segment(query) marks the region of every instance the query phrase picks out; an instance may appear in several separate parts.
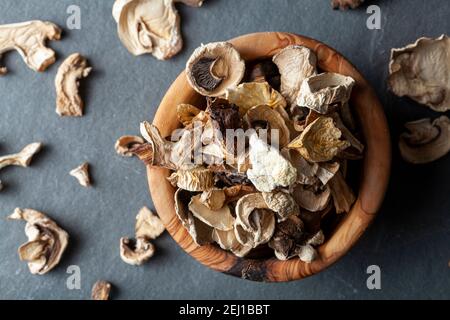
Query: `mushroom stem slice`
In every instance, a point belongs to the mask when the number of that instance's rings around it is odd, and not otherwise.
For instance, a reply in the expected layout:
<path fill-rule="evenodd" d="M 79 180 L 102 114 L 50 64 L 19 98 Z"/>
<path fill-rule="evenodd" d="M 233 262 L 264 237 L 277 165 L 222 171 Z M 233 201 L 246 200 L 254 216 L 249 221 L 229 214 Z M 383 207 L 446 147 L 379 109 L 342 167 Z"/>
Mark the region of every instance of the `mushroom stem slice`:
<path fill-rule="evenodd" d="M 30 164 L 34 155 L 42 149 L 42 143 L 33 143 L 26 146 L 23 150 L 16 154 L 8 155 L 0 157 L 0 169 L 4 168 L 8 166 L 13 166 L 28 167 Z"/>
<path fill-rule="evenodd" d="M 141 265 L 150 259 L 154 255 L 155 251 L 155 247 L 151 242 L 144 238 L 136 238 L 135 244 L 133 245 L 130 239 L 123 236 L 120 240 L 120 254 L 121 258 L 124 262 L 128 264 L 137 266 Z"/>
<path fill-rule="evenodd" d="M 14 212 L 7 218 L 11 220 L 22 220 L 26 221 L 25 232 L 28 238 L 28 242 L 22 245 L 18 251 L 20 259 L 28 262 L 28 266 L 31 273 L 42 275 L 50 271 L 58 265 L 67 246 L 69 237 L 68 233 L 57 225 L 57 224 L 44 214 L 35 210 L 29 209 L 22 209 L 16 208 Z"/>
<path fill-rule="evenodd" d="M 445 116 L 441 116 L 432 122 L 431 119 L 423 119 L 404 124 L 408 132 L 402 134 L 399 143 L 400 152 L 404 160 L 414 164 L 423 164 L 432 162 L 446 155 L 450 150 L 450 119 Z"/>
<path fill-rule="evenodd" d="M 82 164 L 76 168 L 72 170 L 71 170 L 69 174 L 77 179 L 80 185 L 84 187 L 89 187 L 91 186 L 91 182 L 89 172 L 89 165 L 87 162 Z"/>
<path fill-rule="evenodd" d="M 110 293 L 112 286 L 109 282 L 102 280 L 100 280 L 95 283 L 92 289 L 91 296 L 92 300 L 100 300 L 98 301 L 105 300 L 109 300 L 110 294 Z"/>
<path fill-rule="evenodd" d="M 4 25 L 0 25 L 0 58 L 3 53 L 13 50 L 17 50 L 22 57 L 24 61 L 32 70 L 40 72 L 45 71 L 49 66 L 55 62 L 55 52 L 45 46 L 46 40 L 59 40 L 61 36 L 61 29 L 56 25 L 50 22 L 36 21 L 31 21 L 27 22 Z M 0 67 L 0 76 L 7 73 L 7 67 Z"/>

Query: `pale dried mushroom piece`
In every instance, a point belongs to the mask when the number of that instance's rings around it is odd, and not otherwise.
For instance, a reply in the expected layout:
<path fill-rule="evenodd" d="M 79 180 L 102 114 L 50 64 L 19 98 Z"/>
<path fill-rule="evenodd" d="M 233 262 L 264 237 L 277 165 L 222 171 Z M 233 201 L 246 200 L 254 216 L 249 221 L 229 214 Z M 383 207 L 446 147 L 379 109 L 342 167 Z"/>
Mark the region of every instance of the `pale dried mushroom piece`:
<path fill-rule="evenodd" d="M 350 143 L 350 147 L 348 149 L 341 152 L 340 157 L 344 158 L 348 158 L 356 160 L 362 158 L 364 150 L 364 146 L 352 133 L 344 124 L 339 114 L 335 112 L 330 115 L 333 119 L 336 126 L 342 133 L 342 138 Z"/>
<path fill-rule="evenodd" d="M 214 186 L 214 175 L 212 171 L 208 169 L 203 167 L 199 167 L 191 170 L 179 170 L 173 173 L 168 179 L 172 185 L 185 190 L 193 192 L 206 191 L 210 189 Z"/>
<path fill-rule="evenodd" d="M 307 244 L 308 245 L 304 245 L 297 247 L 296 252 L 298 255 L 301 261 L 305 262 L 306 263 L 310 263 L 316 259 L 317 257 L 317 252 L 315 248 L 311 245 Z"/>
<path fill-rule="evenodd" d="M 202 203 L 201 199 L 201 195 L 197 195 L 192 197 L 189 203 L 188 208 L 194 217 L 211 227 L 218 230 L 224 231 L 228 231 L 233 229 L 234 222 L 235 220 L 231 213 L 230 209 L 227 204 L 217 210 L 212 210 L 207 207 Z"/>
<path fill-rule="evenodd" d="M 319 169 L 319 163 L 311 163 L 304 159 L 300 153 L 293 149 L 288 149 L 286 148 L 282 150 L 282 153 L 290 162 L 297 170 L 297 176 L 296 183 L 308 185 L 311 185 L 317 182 L 317 178 L 316 176 Z"/>
<path fill-rule="evenodd" d="M 408 132 L 403 133 L 400 137 L 399 146 L 401 154 L 404 160 L 414 164 L 423 164 L 432 162 L 446 155 L 450 150 L 450 119 L 444 115 L 432 121 L 429 119 L 422 119 L 404 124 Z"/>
<path fill-rule="evenodd" d="M 124 262 L 128 264 L 137 266 L 141 265 L 147 261 L 153 256 L 155 252 L 155 248 L 153 244 L 148 240 L 144 238 L 136 238 L 136 241 L 133 243 L 129 238 L 123 237 L 120 240 L 120 254 L 121 258 Z"/>
<path fill-rule="evenodd" d="M 22 220 L 26 221 L 25 232 L 28 238 L 28 242 L 22 245 L 18 250 L 20 259 L 28 262 L 28 266 L 31 273 L 42 275 L 47 273 L 57 266 L 68 244 L 69 236 L 67 232 L 60 227 L 52 220 L 44 214 L 35 210 L 29 209 L 24 209 L 16 208 L 12 214 L 7 218 L 13 220 Z"/>
<path fill-rule="evenodd" d="M 318 212 L 324 210 L 328 205 L 331 199 L 331 191 L 329 186 L 327 185 L 319 187 L 315 185 L 311 186 L 303 185 L 296 185 L 293 190 L 293 196 L 297 204 L 302 208 L 307 210 L 311 212 Z"/>
<path fill-rule="evenodd" d="M 338 214 L 346 212 L 347 213 L 350 211 L 351 207 L 356 200 L 356 198 L 353 192 L 345 180 L 341 172 L 339 170 L 335 175 L 329 182 L 329 186 L 333 200 L 336 212 Z"/>
<path fill-rule="evenodd" d="M 295 105 L 298 97 L 303 80 L 316 74 L 317 58 L 316 54 L 310 49 L 306 47 L 298 45 L 292 45 L 285 48 L 273 57 L 273 61 L 278 67 L 281 77 L 281 86 L 280 91 L 290 105 Z"/>
<path fill-rule="evenodd" d="M 287 105 L 286 101 L 283 96 L 266 82 L 252 82 L 248 83 L 243 83 L 235 87 L 229 88 L 226 92 L 226 98 L 229 102 L 238 106 L 241 115 L 244 115 L 253 107 L 261 105 L 265 105 L 273 109 L 280 108 L 285 108 Z"/>
<path fill-rule="evenodd" d="M 298 96 L 297 103 L 300 106 L 309 108 L 321 114 L 325 114 L 329 112 L 330 106 L 337 104 L 343 104 L 348 102 L 350 98 L 353 86 L 355 85 L 355 80 L 350 77 L 335 73 L 324 73 L 315 75 L 305 79 L 301 86 L 300 92 Z"/>
<path fill-rule="evenodd" d="M 93 300 L 104 301 L 109 300 L 110 296 L 110 292 L 112 288 L 112 286 L 109 282 L 102 280 L 98 280 L 94 285 L 91 292 L 91 299 Z"/>
<path fill-rule="evenodd" d="M 332 118 L 321 116 L 310 124 L 301 134 L 301 135 L 292 141 L 288 146 L 288 148 L 295 149 L 307 160 L 311 162 L 324 162 L 332 160 L 339 152 L 349 147 L 350 143 L 347 141 L 340 140 L 342 134 L 340 130 L 336 127 Z"/>
<path fill-rule="evenodd" d="M 138 136 L 128 135 L 126 135 L 121 137 L 116 141 L 115 146 L 116 153 L 122 156 L 127 157 L 131 157 L 134 155 L 133 154 L 132 150 L 141 145 L 145 143 L 144 139 Z"/>
<path fill-rule="evenodd" d="M 59 40 L 61 36 L 61 29 L 56 25 L 50 22 L 36 21 L 31 21 L 27 22 L 13 24 L 0 25 L 0 59 L 2 54 L 8 51 L 17 50 L 22 57 L 24 61 L 32 70 L 40 72 L 45 71 L 49 66 L 55 62 L 55 52 L 45 46 L 46 40 Z M 0 67 L 0 76 L 7 73 L 7 67 Z"/>
<path fill-rule="evenodd" d="M 144 238 L 148 240 L 152 240 L 157 238 L 165 231 L 165 227 L 158 216 L 155 215 L 151 210 L 144 206 L 139 212 L 136 218 L 135 234 L 136 238 Z"/>
<path fill-rule="evenodd" d="M 183 126 L 187 126 L 191 124 L 193 120 L 201 111 L 200 109 L 192 105 L 188 104 L 179 104 L 177 107 L 177 116 L 178 120 Z"/>
<path fill-rule="evenodd" d="M 89 172 L 89 165 L 87 162 L 82 164 L 76 168 L 70 171 L 70 175 L 76 178 L 80 185 L 84 187 L 89 187 L 91 186 L 91 182 Z"/>
<path fill-rule="evenodd" d="M 213 239 L 222 249 L 231 251 L 234 254 L 239 257 L 243 257 L 247 255 L 253 248 L 251 246 L 243 245 L 237 240 L 234 229 L 227 231 L 223 231 L 215 229 L 213 232 Z"/>
<path fill-rule="evenodd" d="M 435 111 L 444 112 L 450 109 L 450 39 L 447 35 L 443 35 L 436 39 L 424 38 L 418 39 L 415 43 L 399 49 L 393 49 L 391 53 L 391 60 L 389 66 L 389 86 L 393 93 L 400 97 L 407 96 L 419 103 L 426 105 Z"/>
<path fill-rule="evenodd" d="M 59 116 L 69 116 L 80 117 L 83 115 L 84 103 L 79 94 L 79 80 L 88 76 L 92 69 L 88 64 L 86 59 L 78 53 L 74 53 L 67 58 L 61 65 L 58 70 L 55 80 L 56 94 L 56 111 Z"/>
<path fill-rule="evenodd" d="M 281 191 L 275 191 L 269 193 L 265 192 L 261 193 L 268 208 L 277 214 L 278 222 L 285 221 L 289 216 L 293 215 L 297 215 L 301 212 L 295 200 L 289 193 Z"/>
<path fill-rule="evenodd" d="M 322 230 L 319 230 L 319 231 L 309 238 L 305 243 L 313 246 L 319 246 L 323 244 L 325 240 L 325 236 Z"/>
<path fill-rule="evenodd" d="M 212 97 L 218 97 L 223 96 L 228 88 L 237 86 L 244 77 L 245 69 L 245 63 L 236 49 L 229 42 L 216 42 L 203 45 L 196 49 L 189 59 L 186 66 L 186 72 L 188 81 L 192 88 L 202 95 Z"/>
<path fill-rule="evenodd" d="M 297 176 L 297 171 L 288 160 L 285 159 L 277 149 L 268 145 L 254 134 L 250 138 L 250 151 L 249 155 L 252 168 L 247 170 L 247 176 L 259 191 L 264 192 L 270 192 L 278 187 L 286 187 L 295 183 Z"/>
<path fill-rule="evenodd" d="M 42 143 L 33 143 L 26 146 L 23 150 L 16 154 L 8 155 L 0 157 L 0 170 L 8 166 L 13 166 L 28 167 L 30 164 L 34 155 L 42 149 Z"/>
<path fill-rule="evenodd" d="M 221 209 L 224 205 L 226 200 L 226 195 L 224 190 L 220 189 L 211 189 L 203 192 L 200 197 L 200 200 L 203 205 L 212 210 L 217 210 Z"/>

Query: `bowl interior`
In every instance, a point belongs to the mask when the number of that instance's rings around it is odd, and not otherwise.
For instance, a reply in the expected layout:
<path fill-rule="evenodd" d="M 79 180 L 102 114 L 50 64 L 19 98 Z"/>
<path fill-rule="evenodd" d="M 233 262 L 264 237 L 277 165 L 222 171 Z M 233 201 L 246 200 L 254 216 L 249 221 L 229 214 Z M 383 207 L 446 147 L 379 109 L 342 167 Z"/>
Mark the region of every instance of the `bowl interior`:
<path fill-rule="evenodd" d="M 171 235 L 183 249 L 201 263 L 218 271 L 254 281 L 288 281 L 303 278 L 314 274 L 329 266 L 342 256 L 352 247 L 372 221 L 383 200 L 388 182 L 390 170 L 390 143 L 388 127 L 382 107 L 372 88 L 357 70 L 335 50 L 315 40 L 297 35 L 286 33 L 269 32 L 246 35 L 230 40 L 246 61 L 269 58 L 287 46 L 294 44 L 306 46 L 317 53 L 319 69 L 329 72 L 334 72 L 353 77 L 356 82 L 351 99 L 351 105 L 361 126 L 366 148 L 360 178 L 357 199 L 350 212 L 344 215 L 323 245 L 318 248 L 318 258 L 309 264 L 296 259 L 281 262 L 275 258 L 260 259 L 250 258 L 239 258 L 215 245 L 197 246 L 175 215 L 174 198 L 175 189 L 166 179 L 170 174 L 167 169 L 151 167 L 147 168 L 149 186 L 155 207 L 164 224 Z M 179 125 L 176 115 L 176 106 L 182 102 L 200 106 L 205 100 L 189 86 L 184 72 L 182 72 L 169 89 L 159 107 L 153 122 L 160 130 L 163 136 L 169 136 Z"/>

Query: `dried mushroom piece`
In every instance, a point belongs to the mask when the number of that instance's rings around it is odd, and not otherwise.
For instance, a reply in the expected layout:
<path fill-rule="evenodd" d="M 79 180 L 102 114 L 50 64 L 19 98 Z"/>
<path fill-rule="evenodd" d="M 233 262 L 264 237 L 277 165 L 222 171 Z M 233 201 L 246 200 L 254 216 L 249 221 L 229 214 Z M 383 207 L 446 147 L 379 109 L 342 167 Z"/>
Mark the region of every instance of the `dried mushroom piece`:
<path fill-rule="evenodd" d="M 30 164 L 34 155 L 42 149 L 42 143 L 33 143 L 26 146 L 23 150 L 16 154 L 8 155 L 0 157 L 0 170 L 8 166 L 13 166 L 28 167 Z"/>
<path fill-rule="evenodd" d="M 297 215 L 301 212 L 294 198 L 289 194 L 285 192 L 281 191 L 275 191 L 269 193 L 265 192 L 261 193 L 266 203 L 268 208 L 277 214 L 278 222 L 284 221 L 292 215 Z"/>
<path fill-rule="evenodd" d="M 89 187 L 91 186 L 91 182 L 89 172 L 89 164 L 86 162 L 76 168 L 72 170 L 71 170 L 69 174 L 77 179 L 80 185 L 84 187 Z"/>
<path fill-rule="evenodd" d="M 329 182 L 329 186 L 333 200 L 336 212 L 338 214 L 346 212 L 347 213 L 350 211 L 351 207 L 356 200 L 356 198 L 353 192 L 346 182 L 341 172 L 337 172 L 333 178 Z"/>
<path fill-rule="evenodd" d="M 248 83 L 243 83 L 233 88 L 226 89 L 226 98 L 229 102 L 238 106 L 241 115 L 245 115 L 248 111 L 250 109 L 256 106 L 265 105 L 271 108 L 285 108 L 287 104 L 283 96 L 266 82 L 252 82 Z"/>
<path fill-rule="evenodd" d="M 243 245 L 237 240 L 234 229 L 227 231 L 223 231 L 215 229 L 213 232 L 213 239 L 222 249 L 231 251 L 234 254 L 239 257 L 243 257 L 247 255 L 253 248 L 251 246 Z"/>
<path fill-rule="evenodd" d="M 234 222 L 235 220 L 231 213 L 230 209 L 227 204 L 217 210 L 210 209 L 202 203 L 201 199 L 201 195 L 197 195 L 192 197 L 189 203 L 188 208 L 194 217 L 211 227 L 218 230 L 224 231 L 228 231 L 233 229 Z"/>
<path fill-rule="evenodd" d="M 250 151 L 249 155 L 252 168 L 247 170 L 247 176 L 259 191 L 264 192 L 270 192 L 278 187 L 287 187 L 295 183 L 297 176 L 297 171 L 288 160 L 285 159 L 278 150 L 273 147 L 268 145 L 254 134 L 250 138 Z"/>
<path fill-rule="evenodd" d="M 138 136 L 127 135 L 121 137 L 116 141 L 115 146 L 116 153 L 122 156 L 127 157 L 131 157 L 134 155 L 133 154 L 132 150 L 139 146 L 140 146 L 145 143 L 144 139 Z"/>
<path fill-rule="evenodd" d="M 192 198 L 192 194 L 188 191 L 182 189 L 178 189 L 175 193 L 174 197 L 175 199 L 175 211 L 177 216 L 181 222 L 183 226 L 188 232 L 196 244 L 201 245 L 212 243 L 214 241 L 213 236 L 213 231 L 214 229 L 201 221 L 195 218 L 192 213 L 189 209 L 188 205 Z"/>
<path fill-rule="evenodd" d="M 245 69 L 245 63 L 238 52 L 230 43 L 224 42 L 216 42 L 203 45 L 196 49 L 189 59 L 186 66 L 186 72 L 188 81 L 192 88 L 202 95 L 210 97 L 216 97 L 223 96 L 228 88 L 237 86 L 244 77 Z"/>
<path fill-rule="evenodd" d="M 399 49 L 393 49 L 391 53 L 391 59 L 389 67 L 389 86 L 393 93 L 400 97 L 407 96 L 420 103 L 426 105 L 435 111 L 444 112 L 450 109 L 450 37 L 443 35 L 437 39 L 425 38 L 420 38 L 415 43 Z"/>
<path fill-rule="evenodd" d="M 181 104 L 177 106 L 177 116 L 178 120 L 183 126 L 187 126 L 190 125 L 197 115 L 200 114 L 201 110 L 194 106 L 189 104 Z"/>
<path fill-rule="evenodd" d="M 429 119 L 422 119 L 404 124 L 408 132 L 403 133 L 400 137 L 399 146 L 401 154 L 404 160 L 414 164 L 423 164 L 432 162 L 446 155 L 450 150 L 450 119 L 444 115 L 432 121 Z"/>
<path fill-rule="evenodd" d="M 309 108 L 321 114 L 327 114 L 332 106 L 336 104 L 343 104 L 349 101 L 353 87 L 355 83 L 354 79 L 350 77 L 335 73 L 324 73 L 312 76 L 304 80 L 301 86 L 300 92 L 298 96 L 297 103 L 300 106 Z"/>
<path fill-rule="evenodd" d="M 364 1 L 365 0 L 332 0 L 331 2 L 333 9 L 339 9 L 344 10 L 349 9 L 347 8 L 355 9 L 361 5 Z"/>
<path fill-rule="evenodd" d="M 144 206 L 139 212 L 136 218 L 135 234 L 136 238 L 144 238 L 148 240 L 152 240 L 157 238 L 165 231 L 165 227 L 158 216 L 155 215 L 151 210 Z"/>
<path fill-rule="evenodd" d="M 302 243 L 305 237 L 305 226 L 301 219 L 297 216 L 293 215 L 288 218 L 287 220 L 277 224 L 277 226 L 273 236 L 269 243 L 269 247 L 273 249 L 276 257 L 280 260 L 287 260 L 297 255 L 296 251 L 298 243 Z"/>
<path fill-rule="evenodd" d="M 56 25 L 50 22 L 35 21 L 26 22 L 13 24 L 3 25 L 0 26 L 0 59 L 2 54 L 8 51 L 17 50 L 22 57 L 24 61 L 32 70 L 40 72 L 45 71 L 49 66 L 55 62 L 55 52 L 45 46 L 46 40 L 59 40 L 61 36 L 61 29 Z M 0 76 L 7 73 L 7 67 L 0 67 Z"/>
<path fill-rule="evenodd" d="M 280 88 L 280 73 L 278 69 L 277 65 L 268 59 L 263 60 L 247 64 L 246 74 L 243 82 L 265 82 L 269 83 L 271 87 L 277 90 Z"/>
<path fill-rule="evenodd" d="M 30 209 L 24 209 L 16 208 L 12 214 L 7 218 L 13 220 L 22 220 L 26 221 L 25 232 L 28 238 L 28 242 L 22 245 L 18 250 L 20 259 L 28 262 L 28 266 L 31 273 L 42 275 L 47 273 L 57 266 L 68 244 L 69 235 L 66 231 L 59 227 L 56 223 L 43 213 Z"/>
<path fill-rule="evenodd" d="M 203 205 L 212 210 L 217 210 L 221 209 L 224 205 L 227 197 L 225 191 L 221 189 L 211 189 L 203 192 L 200 197 L 200 201 Z"/>
<path fill-rule="evenodd" d="M 136 238 L 136 241 L 133 243 L 129 238 L 123 237 L 120 240 L 120 254 L 121 258 L 124 262 L 128 264 L 137 266 L 141 265 L 147 261 L 153 256 L 155 252 L 155 248 L 153 244 L 148 240 L 144 238 Z"/>
<path fill-rule="evenodd" d="M 304 245 L 297 247 L 296 252 L 302 262 L 310 263 L 316 259 L 317 257 L 317 252 L 314 248 L 313 246 L 306 244 L 308 245 Z"/>
<path fill-rule="evenodd" d="M 317 178 L 321 181 L 323 185 L 326 185 L 335 175 L 339 170 L 340 168 L 340 164 L 339 162 L 335 162 L 331 163 L 326 162 L 324 163 L 320 163 L 317 170 L 316 174 Z"/>
<path fill-rule="evenodd" d="M 55 80 L 56 94 L 56 111 L 59 116 L 72 116 L 79 117 L 83 115 L 84 103 L 79 94 L 79 80 L 88 76 L 92 69 L 88 64 L 86 59 L 78 53 L 74 53 L 67 58 L 61 65 L 58 70 Z"/>
<path fill-rule="evenodd" d="M 333 113 L 330 115 L 334 121 L 337 128 L 341 131 L 343 139 L 349 142 L 350 146 L 345 150 L 341 151 L 340 156 L 341 158 L 345 158 L 357 160 L 362 158 L 364 150 L 364 146 L 352 133 L 344 124 L 341 118 L 338 113 Z"/>
<path fill-rule="evenodd" d="M 94 285 L 91 292 L 91 299 L 100 301 L 105 300 L 103 301 L 109 300 L 110 296 L 110 293 L 112 286 L 109 282 L 102 280 L 98 280 Z"/>
<path fill-rule="evenodd" d="M 308 185 L 311 185 L 317 182 L 317 178 L 316 176 L 319 169 L 319 163 L 311 163 L 304 159 L 300 153 L 293 149 L 288 149 L 286 148 L 282 150 L 282 153 L 290 162 L 297 170 L 297 176 L 296 183 Z"/>
<path fill-rule="evenodd" d="M 317 57 L 313 51 L 303 46 L 296 45 L 292 45 L 285 48 L 273 57 L 273 62 L 277 65 L 281 75 L 281 93 L 290 105 L 295 105 L 298 97 L 303 80 L 316 74 Z"/>
<path fill-rule="evenodd" d="M 340 140 L 342 134 L 340 130 L 336 127 L 332 118 L 321 116 L 310 124 L 301 134 L 301 135 L 292 141 L 288 146 L 288 148 L 295 149 L 307 160 L 311 162 L 324 162 L 332 160 L 339 152 L 349 147 L 350 143 L 347 141 Z"/>
<path fill-rule="evenodd" d="M 301 185 L 297 185 L 293 190 L 293 196 L 297 204 L 302 208 L 307 210 L 311 212 L 318 212 L 325 209 L 328 205 L 331 199 L 331 191 L 328 185 L 323 186 L 311 185 L 313 186 Z"/>
<path fill-rule="evenodd" d="M 190 170 L 179 170 L 173 173 L 168 179 L 172 185 L 185 190 L 193 192 L 206 191 L 210 189 L 214 186 L 214 175 L 212 171 L 206 168 L 200 167 Z"/>

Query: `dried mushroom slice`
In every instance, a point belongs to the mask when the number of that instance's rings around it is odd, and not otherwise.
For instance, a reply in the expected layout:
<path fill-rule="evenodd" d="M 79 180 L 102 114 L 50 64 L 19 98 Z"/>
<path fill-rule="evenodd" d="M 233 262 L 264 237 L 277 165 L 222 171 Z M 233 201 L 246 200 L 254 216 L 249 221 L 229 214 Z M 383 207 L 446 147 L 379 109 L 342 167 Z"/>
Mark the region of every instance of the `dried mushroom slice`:
<path fill-rule="evenodd" d="M 316 259 L 317 257 L 317 252 L 314 247 L 308 244 L 307 245 L 303 245 L 296 248 L 296 252 L 302 262 L 310 263 Z"/>
<path fill-rule="evenodd" d="M 297 105 L 309 108 L 321 114 L 326 114 L 329 112 L 330 106 L 337 104 L 343 104 L 349 101 L 353 87 L 356 81 L 350 77 L 335 73 L 324 73 L 307 78 L 303 81 L 297 101 Z"/>
<path fill-rule="evenodd" d="M 168 179 L 172 185 L 185 190 L 193 192 L 199 192 L 206 191 L 210 189 L 214 186 L 214 175 L 212 171 L 206 168 L 201 167 L 190 170 L 179 170 L 173 173 Z"/>
<path fill-rule="evenodd" d="M 183 126 L 187 126 L 190 125 L 197 115 L 201 113 L 200 109 L 192 105 L 188 104 L 181 104 L 177 106 L 177 116 L 178 120 Z"/>
<path fill-rule="evenodd" d="M 22 245 L 18 250 L 20 259 L 28 262 L 28 266 L 31 273 L 42 275 L 47 273 L 57 266 L 68 244 L 69 234 L 61 228 L 53 221 L 43 213 L 30 209 L 22 209 L 16 208 L 15 211 L 7 218 L 13 220 L 22 220 L 26 221 L 25 232 L 28 238 L 28 242 Z"/>
<path fill-rule="evenodd" d="M 42 143 L 33 143 L 26 146 L 23 150 L 16 154 L 8 155 L 0 157 L 0 170 L 8 166 L 13 166 L 28 167 L 30 164 L 34 155 L 42 149 Z"/>
<path fill-rule="evenodd" d="M 282 147 L 288 144 L 290 140 L 290 132 L 283 117 L 276 111 L 268 106 L 264 105 L 260 105 L 249 109 L 244 118 L 249 128 L 254 128 L 261 124 L 265 125 L 265 129 L 267 129 L 271 136 L 271 140 L 274 140 L 272 134 L 277 134 L 279 146 Z"/>
<path fill-rule="evenodd" d="M 229 102 L 238 106 L 241 115 L 245 115 L 250 108 L 261 105 L 265 105 L 271 108 L 279 108 L 277 107 L 285 108 L 287 104 L 283 96 L 266 82 L 252 82 L 248 83 L 243 83 L 236 87 L 230 88 L 226 91 L 226 98 Z"/>
<path fill-rule="evenodd" d="M 273 62 L 277 65 L 281 75 L 281 86 L 280 91 L 290 105 L 295 105 L 303 80 L 316 74 L 317 57 L 313 51 L 303 46 L 296 45 L 292 45 L 285 48 L 273 57 Z"/>
<path fill-rule="evenodd" d="M 404 160 L 414 164 L 423 164 L 432 162 L 446 155 L 450 150 L 450 119 L 444 115 L 432 121 L 429 119 L 422 119 L 404 124 L 408 132 L 403 133 L 400 138 L 399 144 L 400 152 Z"/>
<path fill-rule="evenodd" d="M 175 208 L 176 214 L 183 226 L 188 232 L 196 244 L 201 245 L 207 244 L 213 242 L 213 228 L 207 225 L 201 221 L 195 218 L 189 209 L 188 205 L 192 198 L 192 194 L 187 191 L 182 189 L 178 189 L 175 193 Z"/>
<path fill-rule="evenodd" d="M 327 185 L 319 187 L 315 185 L 311 186 L 301 185 L 297 185 L 293 190 L 293 196 L 297 204 L 302 208 L 307 210 L 311 212 L 318 212 L 325 209 L 328 205 L 331 199 L 331 191 L 329 186 Z"/>
<path fill-rule="evenodd" d="M 203 192 L 200 197 L 200 202 L 209 209 L 213 210 L 217 210 L 221 209 L 224 205 L 226 200 L 226 195 L 224 190 L 220 189 L 211 189 Z"/>
<path fill-rule="evenodd" d="M 294 198 L 289 194 L 285 192 L 281 191 L 275 191 L 269 193 L 263 192 L 262 195 L 266 203 L 268 208 L 277 214 L 278 222 L 284 221 L 292 215 L 297 215 L 301 212 Z"/>
<path fill-rule="evenodd" d="M 314 121 L 302 132 L 300 136 L 293 140 L 288 146 L 288 148 L 295 149 L 307 160 L 311 162 L 324 162 L 332 160 L 339 152 L 349 147 L 350 143 L 347 141 L 340 140 L 342 133 L 335 125 L 333 119 L 329 117 L 320 117 Z"/>
<path fill-rule="evenodd" d="M 86 59 L 78 53 L 74 53 L 67 58 L 61 65 L 58 70 L 55 80 L 56 94 L 56 111 L 59 116 L 72 116 L 79 117 L 83 115 L 84 103 L 79 94 L 79 80 L 88 76 L 92 69 L 88 64 Z"/>
<path fill-rule="evenodd" d="M 296 250 L 298 244 L 303 242 L 306 234 L 304 224 L 298 216 L 292 215 L 287 220 L 277 224 L 277 226 L 273 236 L 269 243 L 269 247 L 273 249 L 276 257 L 280 260 L 287 260 L 297 255 Z"/>
<path fill-rule="evenodd" d="M 110 296 L 110 293 L 112 286 L 109 282 L 102 280 L 98 280 L 94 285 L 91 292 L 91 299 L 100 301 L 105 300 L 103 301 L 109 300 Z"/>
<path fill-rule="evenodd" d="M 316 174 L 317 178 L 321 181 L 323 185 L 326 185 L 335 175 L 339 170 L 340 168 L 340 164 L 339 162 L 335 162 L 331 163 L 326 162 L 324 163 L 320 163 L 317 170 Z"/>
<path fill-rule="evenodd" d="M 139 146 L 143 145 L 145 143 L 144 139 L 138 136 L 128 135 L 120 137 L 117 141 L 116 140 L 115 147 L 116 153 L 122 156 L 127 157 L 131 157 L 134 155 L 133 154 L 132 150 Z"/>
<path fill-rule="evenodd" d="M 304 159 L 300 153 L 293 149 L 288 149 L 286 148 L 282 150 L 283 154 L 297 170 L 297 176 L 296 183 L 308 185 L 311 185 L 317 182 L 317 178 L 316 176 L 319 169 L 319 163 L 311 163 Z"/>
<path fill-rule="evenodd" d="M 420 103 L 426 105 L 432 109 L 439 112 L 444 112 L 450 109 L 450 37 L 443 35 L 437 39 L 425 38 L 420 38 L 415 43 L 399 49 L 393 49 L 391 53 L 391 59 L 389 67 L 389 86 L 393 93 L 400 97 L 407 96 Z"/>
<path fill-rule="evenodd" d="M 245 63 L 238 52 L 230 43 L 224 42 L 216 42 L 203 45 L 196 49 L 189 59 L 186 66 L 186 72 L 188 81 L 192 88 L 204 96 L 215 97 L 223 96 L 228 88 L 237 86 L 241 81 L 245 72 Z"/>
<path fill-rule="evenodd" d="M 213 239 L 222 249 L 231 251 L 234 254 L 239 257 L 243 257 L 247 255 L 253 248 L 251 246 L 243 245 L 237 240 L 234 229 L 227 231 L 215 230 L 213 232 Z"/>
<path fill-rule="evenodd" d="M 223 231 L 227 231 L 233 229 L 234 222 L 235 220 L 231 213 L 230 209 L 227 204 L 217 210 L 210 209 L 202 203 L 201 199 L 201 195 L 197 195 L 192 197 L 190 202 L 188 206 L 190 212 L 192 212 L 193 216 L 201 221 L 206 224 L 215 229 Z"/>
<path fill-rule="evenodd" d="M 242 128 L 242 120 L 240 116 L 238 107 L 224 99 L 216 98 L 216 99 L 208 101 L 208 106 L 206 111 L 209 115 L 212 121 L 211 125 L 213 130 L 215 129 L 219 129 L 224 138 L 225 137 L 227 129 L 237 129 Z"/>
<path fill-rule="evenodd" d="M 133 241 L 123 236 L 120 240 L 120 254 L 121 258 L 124 262 L 128 264 L 137 266 L 141 265 L 150 259 L 154 255 L 155 251 L 155 247 L 151 242 L 144 238 L 136 238 L 136 241 Z"/>
<path fill-rule="evenodd" d="M 56 25 L 50 22 L 35 21 L 4 25 L 0 25 L 0 59 L 2 54 L 8 51 L 17 50 L 22 57 L 24 61 L 32 70 L 40 72 L 45 71 L 49 66 L 55 62 L 55 52 L 45 46 L 46 40 L 59 40 L 61 36 L 61 29 Z M 0 67 L 0 76 L 7 73 L 7 67 Z"/>
<path fill-rule="evenodd" d="M 341 131 L 343 139 L 350 143 L 350 147 L 347 149 L 341 152 L 340 157 L 345 158 L 353 159 L 357 160 L 362 158 L 364 150 L 364 146 L 351 132 L 344 124 L 341 118 L 338 113 L 333 113 L 330 115 L 334 121 L 337 128 Z"/>
<path fill-rule="evenodd" d="M 136 221 L 135 232 L 136 238 L 144 238 L 150 240 L 156 239 L 165 231 L 165 227 L 158 216 L 155 215 L 151 210 L 146 207 L 141 208 L 141 209 L 136 217 Z"/>
<path fill-rule="evenodd" d="M 89 172 L 89 164 L 87 163 L 83 163 L 83 164 L 74 169 L 70 171 L 70 175 L 76 178 L 80 185 L 84 187 L 89 187 L 91 186 L 91 182 Z"/>
<path fill-rule="evenodd" d="M 337 172 L 333 178 L 329 182 L 329 186 L 333 200 L 336 212 L 338 214 L 346 212 L 347 213 L 350 211 L 351 207 L 356 200 L 356 198 L 353 192 L 346 182 L 341 172 Z"/>
<path fill-rule="evenodd" d="M 344 10 L 349 9 L 347 8 L 355 9 L 361 5 L 364 1 L 365 0 L 332 0 L 331 2 L 333 9 L 339 9 Z"/>

